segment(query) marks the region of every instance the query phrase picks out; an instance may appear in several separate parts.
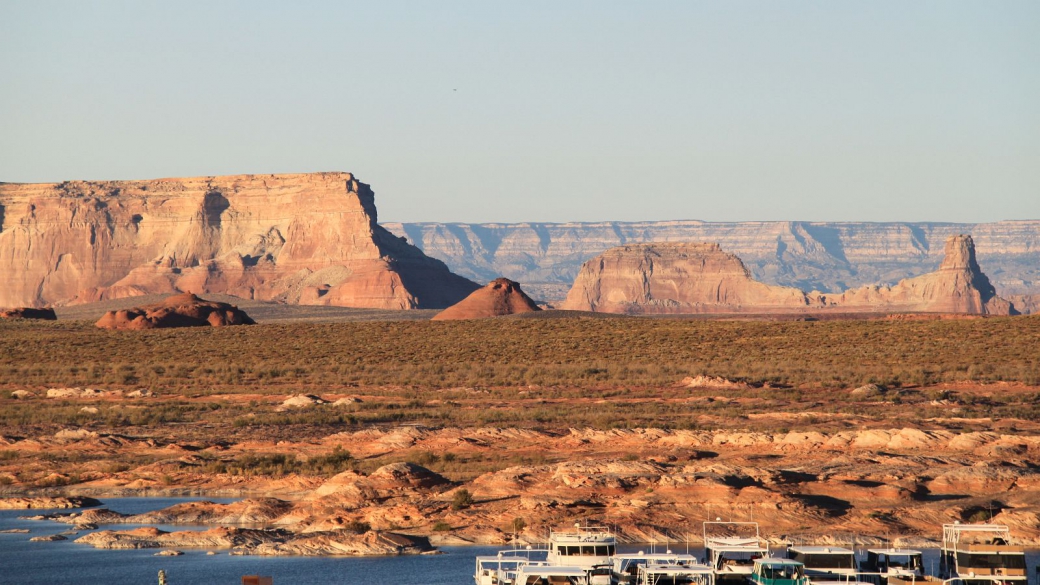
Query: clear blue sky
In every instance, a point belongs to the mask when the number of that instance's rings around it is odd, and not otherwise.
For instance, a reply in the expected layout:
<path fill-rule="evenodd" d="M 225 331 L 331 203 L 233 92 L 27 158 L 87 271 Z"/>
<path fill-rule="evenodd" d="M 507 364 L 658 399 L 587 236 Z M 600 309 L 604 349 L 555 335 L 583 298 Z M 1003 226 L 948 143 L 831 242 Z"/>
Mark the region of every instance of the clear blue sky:
<path fill-rule="evenodd" d="M 351 171 L 375 188 L 381 221 L 571 221 L 669 219 L 742 220 L 901 220 L 976 221 L 1040 218 L 1040 1 L 611 2 L 451 2 L 76 1 L 0 0 L 0 181 L 27 182 L 331 170 Z"/>

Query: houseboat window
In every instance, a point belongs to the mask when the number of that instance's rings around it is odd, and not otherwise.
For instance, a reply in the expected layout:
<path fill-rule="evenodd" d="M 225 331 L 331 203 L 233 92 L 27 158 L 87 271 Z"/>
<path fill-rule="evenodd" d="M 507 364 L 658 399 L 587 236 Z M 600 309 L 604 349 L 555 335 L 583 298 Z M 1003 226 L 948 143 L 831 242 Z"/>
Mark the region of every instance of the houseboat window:
<path fill-rule="evenodd" d="M 816 554 L 804 554 L 800 555 L 805 559 L 800 558 L 796 559 L 803 562 L 806 567 L 814 569 L 854 569 L 854 559 L 852 555 Z"/>
<path fill-rule="evenodd" d="M 887 567 L 910 568 L 921 568 L 921 558 L 914 556 L 910 556 L 908 557 L 888 557 L 887 562 Z"/>
<path fill-rule="evenodd" d="M 607 556 L 611 554 L 609 551 L 609 547 L 605 545 L 598 545 L 595 547 L 597 556 Z"/>
<path fill-rule="evenodd" d="M 770 566 L 768 565 L 763 567 L 763 576 L 767 579 L 794 579 L 798 577 L 798 570 L 796 565 L 776 565 Z"/>
<path fill-rule="evenodd" d="M 973 554 L 961 552 L 957 554 L 958 568 L 963 572 L 975 568 L 983 569 L 998 568 L 1025 569 L 1026 567 L 1024 555 Z"/>
<path fill-rule="evenodd" d="M 591 545 L 583 545 L 581 548 L 581 554 L 589 556 L 595 555 L 595 546 Z"/>

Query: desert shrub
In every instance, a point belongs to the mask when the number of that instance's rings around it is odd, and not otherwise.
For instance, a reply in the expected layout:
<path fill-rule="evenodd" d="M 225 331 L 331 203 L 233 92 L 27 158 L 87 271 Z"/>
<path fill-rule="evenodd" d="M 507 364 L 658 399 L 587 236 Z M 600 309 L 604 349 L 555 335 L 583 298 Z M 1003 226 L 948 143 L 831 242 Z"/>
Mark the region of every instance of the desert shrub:
<path fill-rule="evenodd" d="M 432 530 L 436 532 L 444 532 L 452 530 L 452 526 L 448 523 L 444 521 L 437 521 L 432 525 Z"/>
<path fill-rule="evenodd" d="M 352 520 L 344 526 L 344 529 L 358 534 L 363 534 L 371 530 L 371 525 L 366 522 L 358 520 Z"/>
<path fill-rule="evenodd" d="M 455 492 L 452 499 L 451 506 L 453 510 L 459 510 L 471 507 L 474 503 L 472 495 L 469 491 L 463 488 Z"/>
<path fill-rule="evenodd" d="M 292 474 L 319 476 L 331 476 L 353 468 L 354 460 L 350 453 L 338 446 L 330 453 L 303 459 L 291 454 L 280 453 L 256 455 L 252 454 L 242 455 L 231 461 L 215 461 L 207 463 L 203 468 L 209 473 L 224 473 L 241 476 L 261 476 L 282 477 Z"/>

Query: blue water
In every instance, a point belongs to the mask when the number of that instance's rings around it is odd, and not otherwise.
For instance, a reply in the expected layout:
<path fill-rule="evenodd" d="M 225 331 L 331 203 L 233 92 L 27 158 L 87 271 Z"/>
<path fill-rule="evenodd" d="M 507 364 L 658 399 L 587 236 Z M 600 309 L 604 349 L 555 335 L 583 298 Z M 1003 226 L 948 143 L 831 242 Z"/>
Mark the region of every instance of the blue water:
<path fill-rule="evenodd" d="M 180 557 L 155 557 L 156 549 L 130 550 L 101 550 L 72 541 L 84 532 L 65 541 L 47 542 L 28 542 L 31 537 L 68 531 L 72 526 L 56 522 L 19 520 L 18 516 L 65 512 L 70 510 L 0 510 L 0 529 L 30 529 L 30 533 L 0 533 L 0 585 L 45 584 L 65 584 L 144 585 L 157 583 L 157 571 L 165 570 L 169 585 L 219 584 L 236 585 L 241 584 L 241 576 L 254 574 L 272 576 L 276 585 L 344 584 L 357 585 L 384 585 L 388 583 L 415 585 L 471 585 L 475 556 L 493 554 L 498 547 L 441 547 L 442 555 L 359 558 L 229 556 L 226 549 L 214 549 L 216 555 L 207 555 L 205 549 L 185 549 Z M 125 513 L 142 513 L 201 498 L 116 498 L 103 500 L 106 508 Z M 938 562 L 938 551 L 927 550 L 924 557 L 926 569 L 933 574 Z M 1032 570 L 1040 560 L 1040 551 L 1031 551 L 1026 555 L 1032 583 Z M 165 530 L 188 530 L 206 527 L 179 526 L 157 526 Z M 634 552 L 638 547 L 620 547 L 619 552 Z M 676 552 L 687 552 L 683 545 L 672 545 Z M 700 556 L 703 549 L 691 548 L 690 553 Z M 229 499 L 206 498 L 220 503 L 234 501 Z M 124 529 L 133 525 L 119 525 L 111 528 Z"/>
<path fill-rule="evenodd" d="M 210 584 L 239 585 L 241 576 L 255 574 L 272 576 L 276 585 L 341 584 L 361 585 L 395 583 L 438 585 L 466 585 L 471 583 L 476 555 L 494 554 L 494 547 L 443 547 L 441 555 L 363 558 L 281 557 L 229 556 L 226 549 L 215 549 L 216 555 L 208 556 L 205 549 L 183 549 L 184 555 L 177 557 L 155 557 L 156 549 L 130 550 L 101 550 L 72 541 L 79 536 L 70 536 L 68 541 L 28 542 L 31 537 L 62 532 L 74 528 L 65 524 L 43 521 L 17 520 L 18 516 L 65 512 L 70 510 L 1 510 L 0 529 L 27 528 L 31 533 L 0 533 L 0 585 L 43 584 L 65 584 L 144 585 L 157 583 L 158 570 L 165 570 L 169 585 Z M 124 513 L 141 513 L 200 498 L 120 498 L 104 500 L 105 507 Z M 188 530 L 190 526 L 158 527 L 165 530 Z M 205 498 L 212 501 L 227 502 L 232 500 Z M 123 529 L 132 526 L 120 525 L 112 528 Z"/>

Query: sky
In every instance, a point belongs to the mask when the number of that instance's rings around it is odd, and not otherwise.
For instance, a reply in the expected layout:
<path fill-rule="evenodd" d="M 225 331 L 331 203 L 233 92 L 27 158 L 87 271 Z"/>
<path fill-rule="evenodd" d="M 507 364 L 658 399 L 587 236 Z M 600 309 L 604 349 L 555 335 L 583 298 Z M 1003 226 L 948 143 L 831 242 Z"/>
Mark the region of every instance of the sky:
<path fill-rule="evenodd" d="M 374 188 L 381 221 L 489 222 L 642 220 L 979 221 L 1040 218 L 1040 1 L 717 1 L 342 2 L 186 1 L 173 2 L 0 0 L 0 182 L 44 182 L 257 173 L 349 171 Z"/>

